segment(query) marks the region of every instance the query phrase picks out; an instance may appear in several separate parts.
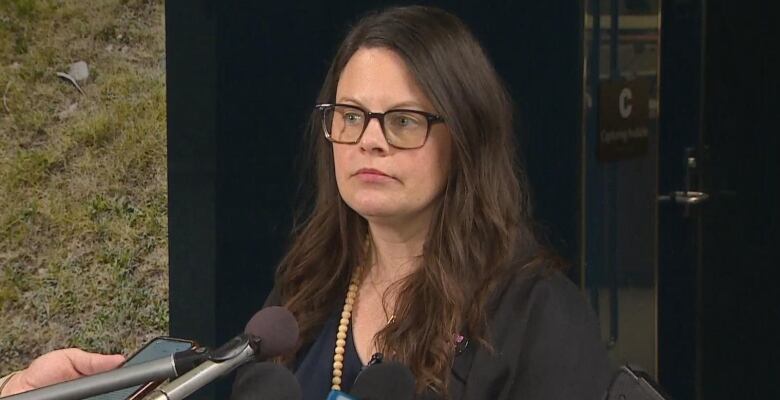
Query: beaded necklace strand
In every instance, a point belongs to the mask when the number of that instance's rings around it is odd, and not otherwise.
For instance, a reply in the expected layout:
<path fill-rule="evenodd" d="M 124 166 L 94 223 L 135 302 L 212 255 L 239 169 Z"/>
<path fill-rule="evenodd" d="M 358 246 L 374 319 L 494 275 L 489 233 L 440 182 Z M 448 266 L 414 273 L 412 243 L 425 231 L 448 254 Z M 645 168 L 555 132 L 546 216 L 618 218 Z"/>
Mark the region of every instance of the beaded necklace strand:
<path fill-rule="evenodd" d="M 345 299 L 338 328 L 332 368 L 332 383 L 331 390 L 340 391 L 342 381 L 346 340 L 353 309 L 356 303 L 363 268 L 357 267 L 353 272 Z M 367 259 L 370 251 L 371 241 L 370 236 L 367 235 L 364 246 L 364 251 Z M 389 317 L 387 311 L 382 305 L 387 319 L 387 324 L 393 323 L 396 319 L 394 314 Z M 371 357 L 373 363 L 377 356 L 381 361 L 382 355 L 378 353 Z M 372 282 L 376 291 L 379 295 L 376 285 Z"/>
<path fill-rule="evenodd" d="M 359 267 L 352 276 L 342 311 L 338 328 L 336 344 L 333 358 L 332 383 L 332 390 L 340 391 L 343 366 L 347 333 L 351 318 L 353 307 L 357 298 L 357 294 L 359 286 Z"/>

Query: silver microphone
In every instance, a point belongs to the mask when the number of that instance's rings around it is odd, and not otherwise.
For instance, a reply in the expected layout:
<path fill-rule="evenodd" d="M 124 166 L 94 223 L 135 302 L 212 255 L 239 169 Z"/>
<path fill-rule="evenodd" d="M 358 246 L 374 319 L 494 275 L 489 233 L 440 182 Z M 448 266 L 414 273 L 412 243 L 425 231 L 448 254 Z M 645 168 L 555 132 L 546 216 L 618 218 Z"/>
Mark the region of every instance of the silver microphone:
<path fill-rule="evenodd" d="M 268 307 L 255 314 L 245 328 L 245 333 L 235 338 L 220 348 L 211 353 L 211 358 L 172 382 L 158 388 L 143 398 L 151 400 L 178 400 L 183 399 L 209 383 L 250 361 L 256 360 L 260 361 L 292 351 L 297 343 L 299 334 L 297 322 L 290 312 L 282 307 Z"/>
<path fill-rule="evenodd" d="M 224 360 L 206 361 L 175 380 L 155 390 L 143 399 L 160 400 L 177 400 L 185 398 L 207 384 L 228 373 L 240 366 L 256 358 L 256 352 L 252 345 L 252 341 L 248 335 L 242 335 L 243 342 L 233 349 L 229 349 L 231 354 L 227 355 Z"/>

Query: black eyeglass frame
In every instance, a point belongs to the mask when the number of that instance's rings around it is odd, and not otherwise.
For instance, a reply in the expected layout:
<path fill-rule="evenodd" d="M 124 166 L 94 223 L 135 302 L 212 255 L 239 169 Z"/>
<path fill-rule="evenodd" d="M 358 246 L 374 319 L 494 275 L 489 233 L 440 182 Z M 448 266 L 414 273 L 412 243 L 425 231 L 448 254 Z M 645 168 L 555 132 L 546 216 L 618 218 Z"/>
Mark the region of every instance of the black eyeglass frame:
<path fill-rule="evenodd" d="M 379 121 L 382 133 L 387 143 L 396 148 L 401 149 L 415 149 L 423 147 L 427 141 L 432 125 L 436 123 L 444 123 L 444 118 L 438 115 L 419 110 L 405 109 L 401 108 L 388 110 L 384 112 L 371 112 L 361 107 L 352 104 L 334 103 L 322 103 L 315 105 L 315 109 L 321 112 L 322 122 L 322 128 L 325 135 L 326 139 L 334 143 L 345 144 L 357 144 L 361 139 L 370 121 L 375 118 Z M 388 138 L 385 128 L 384 121 L 385 115 L 393 112 L 411 112 L 425 117 L 427 121 L 427 127 L 424 139 L 420 146 L 412 147 L 402 147 L 392 143 Z M 325 120 L 325 110 L 337 107 L 336 106 L 353 108 L 362 111 L 366 117 L 360 135 L 353 141 L 340 141 L 333 139 L 330 133 Z"/>

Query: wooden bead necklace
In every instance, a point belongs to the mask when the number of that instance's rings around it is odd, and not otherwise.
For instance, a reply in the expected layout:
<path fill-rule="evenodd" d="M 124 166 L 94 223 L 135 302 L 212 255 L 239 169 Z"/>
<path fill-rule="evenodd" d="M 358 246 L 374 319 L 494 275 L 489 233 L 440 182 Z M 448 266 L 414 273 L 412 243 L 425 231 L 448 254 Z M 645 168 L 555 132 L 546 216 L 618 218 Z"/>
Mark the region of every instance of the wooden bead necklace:
<path fill-rule="evenodd" d="M 353 272 L 345 299 L 337 332 L 337 336 L 333 359 L 332 372 L 332 383 L 331 390 L 340 391 L 342 380 L 347 335 L 352 314 L 356 302 L 362 276 L 363 268 L 357 267 Z M 370 235 L 367 235 L 364 245 L 364 253 L 367 259 L 370 252 L 371 244 Z M 388 317 L 388 312 L 382 305 L 387 319 L 387 324 L 393 323 L 396 319 L 394 314 Z M 378 353 L 371 357 L 374 362 L 377 355 L 381 361 L 382 355 Z M 372 282 L 375 290 L 379 293 L 373 281 Z"/>
<path fill-rule="evenodd" d="M 341 387 L 346 340 L 352 312 L 357 296 L 359 285 L 359 268 L 357 268 L 352 276 L 343 307 L 337 333 L 337 339 L 333 358 L 332 383 L 331 389 L 339 391 Z"/>

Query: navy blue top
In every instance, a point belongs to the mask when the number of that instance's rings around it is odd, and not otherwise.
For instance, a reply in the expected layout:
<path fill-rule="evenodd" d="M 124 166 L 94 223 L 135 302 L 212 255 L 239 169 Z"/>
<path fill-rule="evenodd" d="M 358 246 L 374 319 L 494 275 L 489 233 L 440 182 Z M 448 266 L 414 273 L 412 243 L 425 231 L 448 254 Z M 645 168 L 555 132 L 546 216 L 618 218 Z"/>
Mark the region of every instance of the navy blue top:
<path fill-rule="evenodd" d="M 326 321 L 320 334 L 310 346 L 299 353 L 298 361 L 294 368 L 294 373 L 300 384 L 304 400 L 324 400 L 330 391 L 332 384 L 333 359 L 337 332 L 341 315 L 340 310 Z M 363 366 L 355 347 L 351 328 L 347 334 L 342 372 L 341 391 L 348 393 Z"/>

